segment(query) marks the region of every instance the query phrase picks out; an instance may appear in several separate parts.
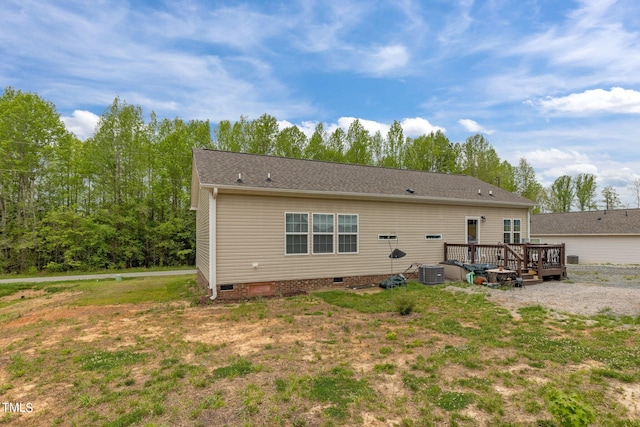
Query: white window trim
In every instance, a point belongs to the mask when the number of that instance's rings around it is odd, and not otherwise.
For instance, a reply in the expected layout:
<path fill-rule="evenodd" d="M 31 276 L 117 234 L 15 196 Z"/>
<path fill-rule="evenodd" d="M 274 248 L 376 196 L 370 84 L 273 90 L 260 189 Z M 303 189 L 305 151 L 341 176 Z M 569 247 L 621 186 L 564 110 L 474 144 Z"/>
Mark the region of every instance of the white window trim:
<path fill-rule="evenodd" d="M 502 231 L 503 236 L 502 239 L 504 242 L 504 236 L 507 232 L 504 229 L 504 221 L 510 221 L 510 231 L 508 232 L 509 236 L 509 244 L 521 244 L 523 241 L 522 226 L 523 222 L 521 218 L 503 218 L 502 225 L 503 230 Z M 517 233 L 515 230 L 515 222 L 518 221 L 520 225 L 520 229 Z M 519 242 L 517 243 L 514 242 L 514 237 L 516 233 L 520 235 Z"/>
<path fill-rule="evenodd" d="M 502 241 L 505 243 L 509 244 L 513 243 L 513 219 L 511 218 L 503 218 L 502 223 Z M 509 232 L 505 231 L 505 221 L 509 221 Z M 509 241 L 507 242 L 506 243 L 504 238 L 505 234 L 509 234 Z"/>
<path fill-rule="evenodd" d="M 360 232 L 360 225 L 359 214 L 349 213 L 338 213 L 336 216 L 336 231 L 337 235 L 336 244 L 336 250 L 338 254 L 342 254 L 347 255 L 351 254 L 354 255 L 359 254 L 360 246 L 359 238 Z M 357 233 L 340 233 L 339 228 L 339 216 L 355 216 L 357 221 Z M 339 239 L 340 235 L 356 235 L 356 242 L 357 250 L 354 252 L 341 252 L 340 250 Z"/>
<path fill-rule="evenodd" d="M 283 216 L 284 234 L 284 256 L 304 256 L 310 254 L 309 247 L 309 231 L 310 227 L 309 214 L 308 212 L 293 212 L 285 211 Z M 307 215 L 307 233 L 301 232 L 287 232 L 287 214 L 298 214 Z M 307 235 L 307 249 L 305 253 L 287 253 L 287 235 Z"/>
<path fill-rule="evenodd" d="M 519 240 L 518 244 L 521 244 L 523 240 L 522 231 L 522 223 L 523 221 L 519 218 L 513 218 L 512 221 L 512 240 L 515 240 L 514 237 L 516 233 L 519 234 Z M 519 223 L 519 231 L 516 232 L 515 227 L 516 229 L 515 222 L 518 221 Z"/>
<path fill-rule="evenodd" d="M 336 235 L 337 225 L 337 216 L 333 213 L 329 213 L 315 212 L 311 214 L 310 228 L 311 238 L 310 243 L 312 255 L 334 255 L 338 249 L 336 249 L 337 243 Z M 333 232 L 329 233 L 324 232 L 320 232 L 316 233 L 313 229 L 313 215 L 331 215 L 333 218 Z M 315 252 L 314 249 L 314 239 L 313 241 L 315 235 L 321 235 L 332 236 L 332 252 Z"/>
<path fill-rule="evenodd" d="M 480 228 L 481 221 L 481 217 L 479 216 L 465 216 L 464 224 L 465 242 L 466 243 L 470 242 L 469 241 L 468 230 L 468 221 L 471 220 L 476 220 L 477 222 L 477 235 L 476 244 L 480 244 L 481 240 L 481 226 Z"/>

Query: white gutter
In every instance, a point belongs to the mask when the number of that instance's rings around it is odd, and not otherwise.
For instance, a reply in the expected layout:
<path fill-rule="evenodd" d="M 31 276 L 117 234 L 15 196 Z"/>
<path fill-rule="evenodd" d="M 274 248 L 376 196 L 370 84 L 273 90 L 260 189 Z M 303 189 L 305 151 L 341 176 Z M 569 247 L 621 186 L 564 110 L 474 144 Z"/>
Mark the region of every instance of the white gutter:
<path fill-rule="evenodd" d="M 209 192 L 209 284 L 212 294 L 210 299 L 214 301 L 217 297 L 217 273 L 216 269 L 217 249 L 216 242 L 217 244 L 217 200 L 218 188 L 214 186 L 213 191 Z"/>

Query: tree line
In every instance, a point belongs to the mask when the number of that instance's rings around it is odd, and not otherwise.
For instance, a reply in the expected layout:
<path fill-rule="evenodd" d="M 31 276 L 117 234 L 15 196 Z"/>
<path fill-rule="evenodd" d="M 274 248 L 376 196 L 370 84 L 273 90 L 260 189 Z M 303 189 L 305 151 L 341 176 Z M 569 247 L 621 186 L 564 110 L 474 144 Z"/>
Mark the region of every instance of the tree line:
<path fill-rule="evenodd" d="M 537 182 L 534 170 L 523 157 L 515 167 L 502 159 L 484 136 L 476 134 L 459 143 L 452 143 L 441 131 L 413 138 L 405 137 L 400 123 L 395 120 L 386 135 L 367 131 L 359 120 L 354 120 L 346 131 L 339 128 L 329 133 L 321 122 L 309 138 L 296 126 L 280 129 L 275 117 L 265 114 L 253 120 L 243 117 L 235 122 L 223 120 L 213 130 L 208 120 L 158 119 L 153 111 L 147 121 L 141 108 L 116 98 L 101 116 L 92 137 L 83 142 L 66 129 L 55 106 L 34 93 L 27 93 L 8 87 L 0 98 L 0 272 L 5 273 L 190 265 L 195 261 L 195 218 L 190 206 L 192 148 L 197 147 L 298 158 L 470 175 L 540 203 L 537 210 L 548 211 L 570 210 L 574 205 L 583 210 L 595 207 L 595 178 L 588 174 L 560 178 L 547 190 Z M 609 189 L 610 208 L 619 202 L 615 193 Z"/>

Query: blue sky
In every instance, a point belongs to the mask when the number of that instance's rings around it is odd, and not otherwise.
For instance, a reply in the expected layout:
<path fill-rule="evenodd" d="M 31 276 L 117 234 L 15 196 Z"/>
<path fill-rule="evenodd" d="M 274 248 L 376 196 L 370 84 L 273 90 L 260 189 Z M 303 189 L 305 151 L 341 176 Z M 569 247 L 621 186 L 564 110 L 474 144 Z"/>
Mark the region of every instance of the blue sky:
<path fill-rule="evenodd" d="M 293 123 L 308 131 L 321 121 L 330 129 L 347 126 L 356 117 L 370 130 L 385 132 L 394 119 L 400 121 L 408 137 L 443 129 L 452 142 L 461 142 L 475 133 L 484 133 L 501 157 L 516 166 L 522 156 L 536 169 L 538 180 L 547 187 L 561 174 L 593 173 L 600 189 L 612 184 L 628 207 L 638 206 L 627 186 L 640 175 L 640 3 L 636 0 L 486 0 L 378 1 L 330 0 L 274 1 L 186 0 L 182 1 L 58 0 L 4 0 L 0 6 L 0 86 L 35 92 L 56 105 L 68 128 L 84 139 L 91 135 L 98 118 L 117 96 L 163 118 L 238 120 L 241 114 L 253 119 L 266 112 L 281 121 L 283 126 Z"/>

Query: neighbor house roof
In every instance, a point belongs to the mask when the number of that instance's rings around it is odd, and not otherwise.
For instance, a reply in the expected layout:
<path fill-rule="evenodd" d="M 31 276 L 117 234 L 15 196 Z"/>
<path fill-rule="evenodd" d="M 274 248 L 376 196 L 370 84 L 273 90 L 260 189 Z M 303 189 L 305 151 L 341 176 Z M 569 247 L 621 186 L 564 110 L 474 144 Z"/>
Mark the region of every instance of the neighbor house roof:
<path fill-rule="evenodd" d="M 485 205 L 531 207 L 534 202 L 515 194 L 472 177 L 463 175 L 427 172 L 288 158 L 204 149 L 193 149 L 193 187 L 216 187 L 219 191 L 236 192 L 244 191 L 297 194 L 321 196 L 359 198 L 395 198 L 402 201 L 428 201 Z M 192 207 L 198 191 L 192 187 Z"/>
<path fill-rule="evenodd" d="M 605 210 L 577 212 L 538 214 L 531 216 L 531 236 L 554 235 L 601 235 L 640 234 L 640 209 L 618 209 L 616 210 Z"/>

